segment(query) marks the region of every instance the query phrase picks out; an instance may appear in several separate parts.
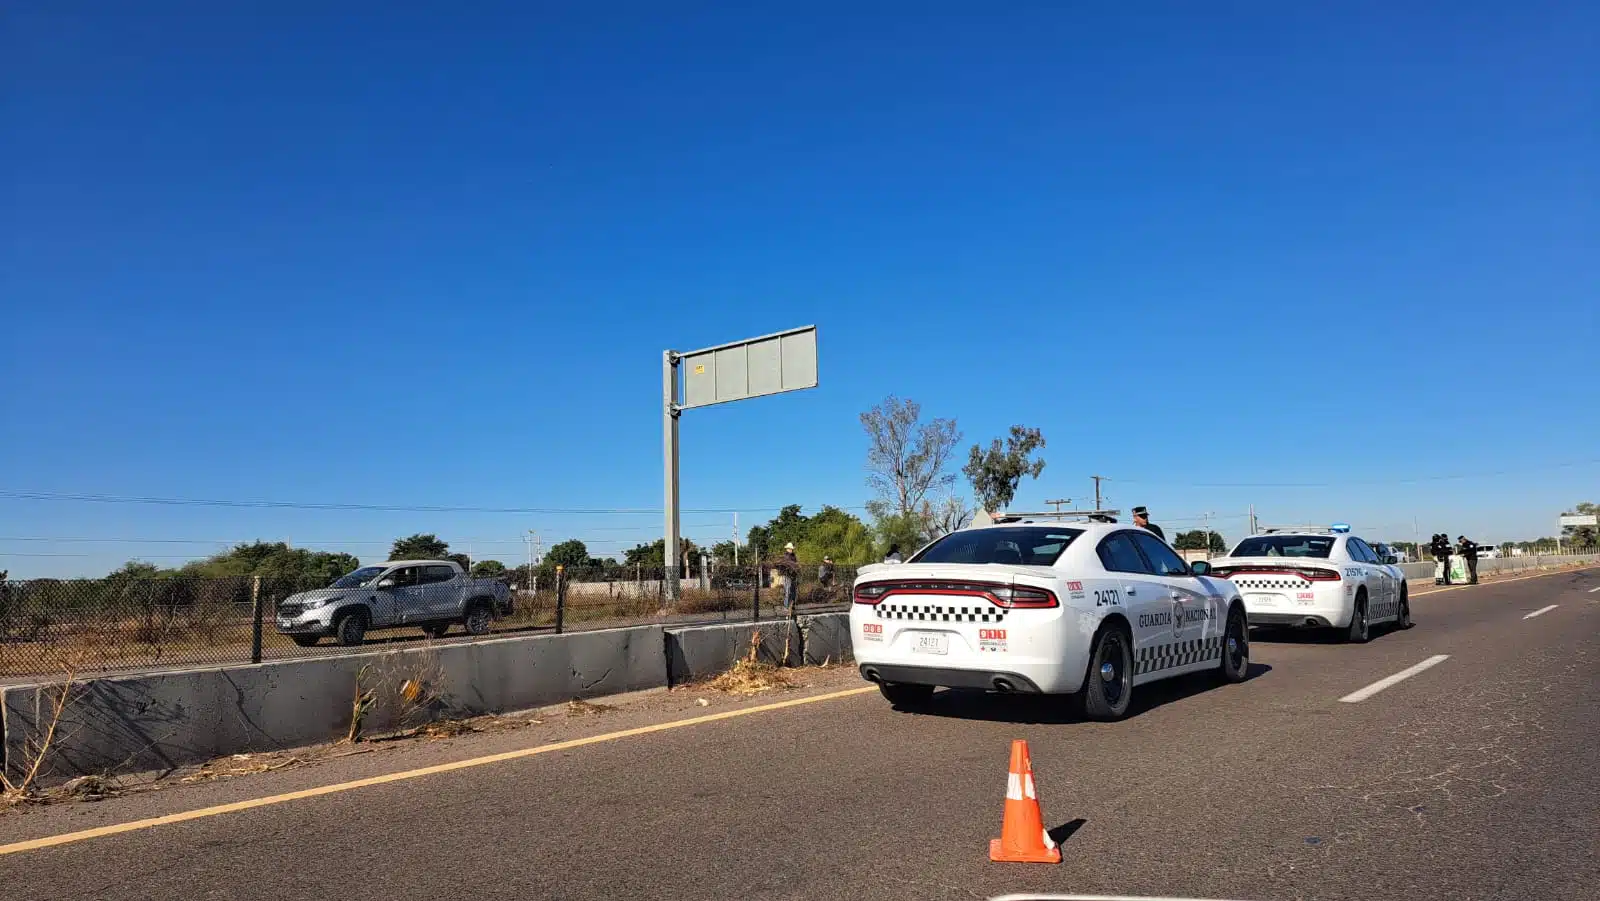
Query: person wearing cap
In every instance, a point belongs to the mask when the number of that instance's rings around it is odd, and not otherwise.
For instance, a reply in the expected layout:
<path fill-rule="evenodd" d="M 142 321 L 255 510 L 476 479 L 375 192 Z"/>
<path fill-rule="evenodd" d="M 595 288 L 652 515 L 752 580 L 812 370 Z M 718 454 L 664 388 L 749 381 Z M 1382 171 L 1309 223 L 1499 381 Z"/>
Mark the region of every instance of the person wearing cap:
<path fill-rule="evenodd" d="M 784 551 L 783 555 L 775 566 L 775 571 L 781 574 L 783 581 L 783 602 L 786 614 L 793 614 L 797 600 L 800 571 L 799 563 L 796 554 L 796 548 L 792 541 L 784 544 Z"/>
<path fill-rule="evenodd" d="M 1458 552 L 1465 560 L 1468 578 L 1468 584 L 1477 584 L 1478 580 L 1477 571 L 1478 545 L 1461 534 L 1458 538 Z"/>
<path fill-rule="evenodd" d="M 819 584 L 826 592 L 832 589 L 835 578 L 835 566 L 830 556 L 825 555 L 818 570 L 818 580 Z"/>
<path fill-rule="evenodd" d="M 1146 506 L 1137 506 L 1132 509 L 1134 524 L 1153 533 L 1164 542 L 1166 539 L 1163 530 L 1158 526 L 1150 522 L 1148 512 Z"/>
<path fill-rule="evenodd" d="M 1436 571 L 1435 582 L 1439 585 L 1450 585 L 1450 563 L 1449 559 L 1451 548 L 1447 533 L 1436 533 L 1432 539 L 1430 549 L 1433 557 L 1436 562 Z"/>

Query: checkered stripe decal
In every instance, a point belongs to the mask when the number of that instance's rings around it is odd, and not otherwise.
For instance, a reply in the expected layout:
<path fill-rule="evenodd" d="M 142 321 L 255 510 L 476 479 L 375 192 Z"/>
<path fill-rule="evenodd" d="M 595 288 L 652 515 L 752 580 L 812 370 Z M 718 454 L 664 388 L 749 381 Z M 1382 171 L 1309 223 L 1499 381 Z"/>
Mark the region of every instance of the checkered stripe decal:
<path fill-rule="evenodd" d="M 1369 618 L 1374 619 L 1379 619 L 1398 615 L 1399 606 L 1398 598 L 1394 599 L 1396 600 L 1378 603 L 1370 603 L 1369 608 Z"/>
<path fill-rule="evenodd" d="M 1138 649 L 1135 662 L 1135 676 L 1166 669 L 1179 667 L 1210 660 L 1220 660 L 1222 652 L 1222 637 L 1183 640 Z"/>
<path fill-rule="evenodd" d="M 1304 589 L 1309 587 L 1311 583 L 1303 579 L 1249 579 L 1236 577 L 1231 581 L 1243 588 L 1262 589 Z"/>
<path fill-rule="evenodd" d="M 1004 621 L 1007 611 L 988 605 L 956 606 L 949 607 L 929 604 L 904 604 L 882 603 L 876 606 L 879 618 L 934 622 L 970 622 L 999 623 Z"/>

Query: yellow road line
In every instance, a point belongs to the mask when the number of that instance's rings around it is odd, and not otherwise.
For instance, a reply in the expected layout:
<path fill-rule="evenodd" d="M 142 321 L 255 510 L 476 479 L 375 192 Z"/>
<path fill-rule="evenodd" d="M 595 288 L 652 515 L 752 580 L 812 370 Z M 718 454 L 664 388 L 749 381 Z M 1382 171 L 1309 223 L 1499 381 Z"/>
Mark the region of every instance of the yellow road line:
<path fill-rule="evenodd" d="M 1481 587 L 1492 586 L 1531 579 L 1566 573 L 1585 571 L 1593 567 L 1582 567 L 1574 569 L 1561 569 L 1508 579 L 1500 579 L 1488 582 L 1481 582 L 1476 585 L 1453 585 L 1415 593 L 1411 597 L 1418 597 L 1475 587 Z"/>
<path fill-rule="evenodd" d="M 268 806 L 509 761 L 633 737 L 789 708 L 835 700 L 877 691 L 869 686 L 633 728 L 442 764 L 165 815 L 1 845 L 0 856 L 35 850 L 243 811 Z"/>

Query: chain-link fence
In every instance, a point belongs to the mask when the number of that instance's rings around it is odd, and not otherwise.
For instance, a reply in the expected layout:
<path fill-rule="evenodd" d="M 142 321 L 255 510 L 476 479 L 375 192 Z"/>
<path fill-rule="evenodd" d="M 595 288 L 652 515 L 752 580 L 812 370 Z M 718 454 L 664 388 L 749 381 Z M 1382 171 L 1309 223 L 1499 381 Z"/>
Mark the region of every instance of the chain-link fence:
<path fill-rule="evenodd" d="M 243 663 L 350 652 L 327 637 L 307 648 L 276 629 L 276 614 L 283 601 L 297 593 L 327 586 L 295 578 L 245 576 L 230 578 L 42 580 L 0 582 L 0 680 L 15 682 L 37 677 Z M 838 566 L 827 579 L 815 566 L 802 567 L 792 608 L 785 608 L 786 589 L 769 566 L 743 566 L 689 571 L 681 577 L 678 601 L 670 603 L 662 567 L 578 568 L 535 580 L 532 586 L 511 586 L 511 611 L 496 617 L 488 637 L 520 632 L 587 630 L 645 624 L 685 624 L 772 619 L 790 615 L 846 609 L 855 569 Z M 364 648 L 427 641 L 414 618 L 410 625 L 374 626 L 361 643 Z M 457 624 L 439 641 L 474 641 Z"/>

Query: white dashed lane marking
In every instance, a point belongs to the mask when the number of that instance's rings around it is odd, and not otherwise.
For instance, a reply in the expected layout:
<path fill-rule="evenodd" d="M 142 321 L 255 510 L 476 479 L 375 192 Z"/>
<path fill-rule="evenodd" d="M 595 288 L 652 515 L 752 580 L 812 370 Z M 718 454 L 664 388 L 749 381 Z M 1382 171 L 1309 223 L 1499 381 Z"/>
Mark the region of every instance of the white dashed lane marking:
<path fill-rule="evenodd" d="M 1551 611 L 1557 608 L 1560 605 L 1552 604 L 1526 614 L 1523 619 L 1530 619 Z"/>
<path fill-rule="evenodd" d="M 1589 589 L 1589 593 L 1591 593 L 1600 592 L 1600 587 L 1596 587 L 1596 588 Z"/>
<path fill-rule="evenodd" d="M 1341 703 L 1356 703 L 1367 699 L 1388 688 L 1422 672 L 1448 659 L 1450 655 L 1436 655 L 1413 666 L 1378 681 L 1364 688 L 1340 698 Z"/>

